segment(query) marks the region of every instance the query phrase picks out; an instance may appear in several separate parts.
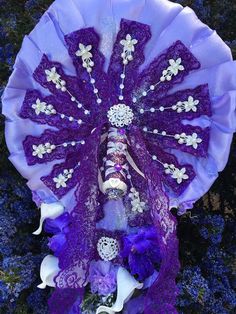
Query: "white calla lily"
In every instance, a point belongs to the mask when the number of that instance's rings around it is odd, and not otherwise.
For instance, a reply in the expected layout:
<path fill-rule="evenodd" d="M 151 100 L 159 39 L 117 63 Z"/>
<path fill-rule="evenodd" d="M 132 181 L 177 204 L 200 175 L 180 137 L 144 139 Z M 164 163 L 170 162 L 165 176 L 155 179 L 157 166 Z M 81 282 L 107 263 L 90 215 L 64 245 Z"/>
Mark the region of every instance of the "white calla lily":
<path fill-rule="evenodd" d="M 47 255 L 43 260 L 41 264 L 40 271 L 40 277 L 42 281 L 42 282 L 39 286 L 38 284 L 38 288 L 43 289 L 45 289 L 47 285 L 48 286 L 51 287 L 55 287 L 54 279 L 55 277 L 58 273 L 60 271 L 58 258 L 52 255 Z"/>
<path fill-rule="evenodd" d="M 42 228 L 44 220 L 48 218 L 54 219 L 61 215 L 64 211 L 64 209 L 63 205 L 59 202 L 55 202 L 53 203 L 48 204 L 46 203 L 42 203 L 41 206 L 41 215 L 39 227 L 35 232 L 33 232 L 34 235 L 38 235 L 42 232 Z"/>

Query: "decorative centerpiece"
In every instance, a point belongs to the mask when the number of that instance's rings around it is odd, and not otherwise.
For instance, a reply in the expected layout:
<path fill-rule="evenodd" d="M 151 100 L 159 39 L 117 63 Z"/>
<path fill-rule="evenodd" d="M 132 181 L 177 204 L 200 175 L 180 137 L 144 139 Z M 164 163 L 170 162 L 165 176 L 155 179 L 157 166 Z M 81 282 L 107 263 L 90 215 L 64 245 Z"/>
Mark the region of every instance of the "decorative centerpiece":
<path fill-rule="evenodd" d="M 39 228 L 34 234 L 39 234 L 43 229 L 51 235 L 48 244 L 52 252 L 42 261 L 40 273 L 42 281 L 38 288 L 56 287 L 49 301 L 50 312 L 54 314 L 84 313 L 146 313 L 150 314 L 177 313 L 175 306 L 177 291 L 175 280 L 180 267 L 178 257 L 177 220 L 170 210 L 177 207 L 179 215 L 185 213 L 209 188 L 226 164 L 235 124 L 235 67 L 229 49 L 213 31 L 199 21 L 192 10 L 165 0 L 134 1 L 80 0 L 61 1 L 57 0 L 47 11 L 31 34 L 25 38 L 3 98 L 3 111 L 6 117 L 6 138 L 11 155 L 10 159 L 22 175 L 26 177 L 36 203 L 41 209 L 41 218 Z"/>

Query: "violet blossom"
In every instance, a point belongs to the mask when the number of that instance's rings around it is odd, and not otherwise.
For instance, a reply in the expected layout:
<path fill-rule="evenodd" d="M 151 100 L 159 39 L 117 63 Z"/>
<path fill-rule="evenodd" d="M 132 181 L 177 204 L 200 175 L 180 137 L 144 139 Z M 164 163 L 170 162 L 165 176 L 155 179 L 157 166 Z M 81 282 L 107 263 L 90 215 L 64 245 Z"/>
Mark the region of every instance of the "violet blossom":
<path fill-rule="evenodd" d="M 123 249 L 121 253 L 122 257 L 127 259 L 128 264 L 132 275 L 137 275 L 138 280 L 142 281 L 152 275 L 154 272 L 156 264 L 159 264 L 161 259 L 160 254 L 156 229 L 152 227 L 145 228 L 139 229 L 137 233 L 132 233 L 128 235 L 123 238 Z"/>
<path fill-rule="evenodd" d="M 53 235 L 49 240 L 48 244 L 49 248 L 53 251 L 55 256 L 59 256 L 60 253 L 62 249 L 66 242 L 66 235 L 70 221 L 70 216 L 68 213 L 64 213 L 55 219 L 47 219 L 46 222 L 45 227 L 45 231 L 49 233 L 52 233 Z"/>
<path fill-rule="evenodd" d="M 116 278 L 117 268 L 109 262 L 103 261 L 93 261 L 90 266 L 89 276 L 89 280 L 91 287 L 91 292 L 93 293 L 97 293 L 100 295 L 104 296 L 108 295 L 112 293 L 116 290 Z"/>

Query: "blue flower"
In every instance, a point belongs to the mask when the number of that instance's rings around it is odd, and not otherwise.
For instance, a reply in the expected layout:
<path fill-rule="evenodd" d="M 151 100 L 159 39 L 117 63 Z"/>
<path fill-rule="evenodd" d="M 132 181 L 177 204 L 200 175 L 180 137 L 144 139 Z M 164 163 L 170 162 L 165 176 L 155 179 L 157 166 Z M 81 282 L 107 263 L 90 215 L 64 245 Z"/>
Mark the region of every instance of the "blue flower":
<path fill-rule="evenodd" d="M 201 271 L 199 267 L 186 267 L 183 272 L 182 277 L 181 285 L 182 290 L 187 292 L 191 299 L 195 302 L 199 302 L 200 304 L 204 304 L 207 300 L 210 294 L 210 291 L 207 280 L 202 276 Z"/>
<path fill-rule="evenodd" d="M 214 244 L 216 244 L 221 243 L 222 239 L 222 235 L 224 230 L 225 223 L 223 217 L 220 215 L 209 215 L 205 216 L 201 215 L 194 220 L 195 224 L 199 225 L 199 232 L 202 237 L 209 240 Z"/>

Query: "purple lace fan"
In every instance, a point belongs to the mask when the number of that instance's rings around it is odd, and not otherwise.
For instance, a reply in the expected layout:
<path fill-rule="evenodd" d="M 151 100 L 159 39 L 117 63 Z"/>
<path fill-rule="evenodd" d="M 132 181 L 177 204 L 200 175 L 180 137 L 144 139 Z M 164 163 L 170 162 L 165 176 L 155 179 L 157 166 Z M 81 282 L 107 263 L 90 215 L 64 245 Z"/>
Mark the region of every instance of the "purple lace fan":
<path fill-rule="evenodd" d="M 91 275 L 91 267 L 100 261 L 92 277 L 103 281 L 103 289 L 92 282 L 97 291 L 109 291 L 109 273 L 116 274 L 117 287 L 114 302 L 109 305 L 100 302 L 92 313 L 119 313 L 135 290 L 145 298 L 145 313 L 177 313 L 175 309 L 176 289 L 175 280 L 179 267 L 176 222 L 169 209 L 177 206 L 179 214 L 185 213 L 210 187 L 227 162 L 232 136 L 235 129 L 235 66 L 229 49 L 215 32 L 199 21 L 192 10 L 167 1 L 144 0 L 68 0 L 66 5 L 58 0 L 49 8 L 33 31 L 24 40 L 3 98 L 3 112 L 6 117 L 6 139 L 11 154 L 10 159 L 21 174 L 25 177 L 37 203 L 41 208 L 42 217 L 47 218 L 46 229 L 54 234 L 49 244 L 55 256 L 50 256 L 42 265 L 44 283 L 56 287 L 49 303 L 50 313 L 84 313 L 83 300 L 88 292 Z M 154 270 L 145 279 L 144 265 Z M 122 284 L 130 288 L 125 298 Z"/>

